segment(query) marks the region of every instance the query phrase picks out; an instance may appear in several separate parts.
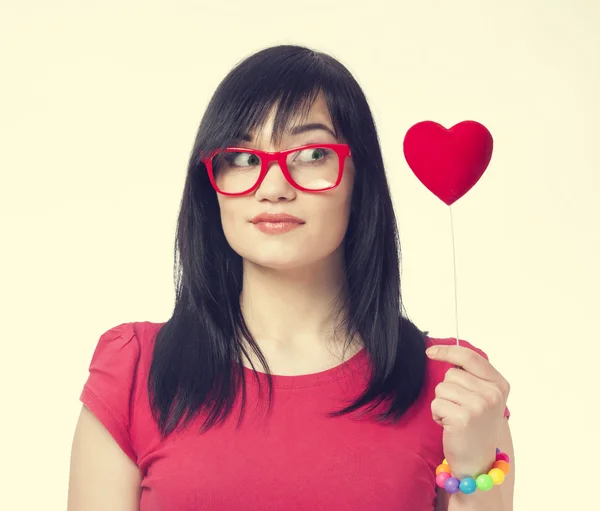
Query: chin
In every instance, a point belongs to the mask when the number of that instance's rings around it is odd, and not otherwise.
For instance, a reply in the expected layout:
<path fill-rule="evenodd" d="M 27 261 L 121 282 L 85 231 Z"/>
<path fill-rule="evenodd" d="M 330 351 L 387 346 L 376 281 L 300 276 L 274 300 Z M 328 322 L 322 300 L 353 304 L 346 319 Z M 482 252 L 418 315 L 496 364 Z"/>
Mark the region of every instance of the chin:
<path fill-rule="evenodd" d="M 278 240 L 274 239 L 258 242 L 253 239 L 247 239 L 238 244 L 230 243 L 235 252 L 250 264 L 275 270 L 290 270 L 313 267 L 320 264 L 337 260 L 337 256 L 343 253 L 343 246 L 339 243 L 335 243 L 335 238 L 329 238 L 333 243 L 318 243 L 314 239 Z"/>
<path fill-rule="evenodd" d="M 282 250 L 271 247 L 264 246 L 259 249 L 255 246 L 251 250 L 247 250 L 238 252 L 244 260 L 254 265 L 277 270 L 288 270 L 297 269 L 313 265 L 323 259 L 327 258 L 328 254 L 315 251 L 308 251 L 297 246 L 295 247 L 289 246 Z"/>
<path fill-rule="evenodd" d="M 290 270 L 308 266 L 316 261 L 312 259 L 302 258 L 297 256 L 291 257 L 278 257 L 274 256 L 270 257 L 263 255 L 261 256 L 248 254 L 250 255 L 244 256 L 245 260 L 254 265 L 277 270 Z"/>

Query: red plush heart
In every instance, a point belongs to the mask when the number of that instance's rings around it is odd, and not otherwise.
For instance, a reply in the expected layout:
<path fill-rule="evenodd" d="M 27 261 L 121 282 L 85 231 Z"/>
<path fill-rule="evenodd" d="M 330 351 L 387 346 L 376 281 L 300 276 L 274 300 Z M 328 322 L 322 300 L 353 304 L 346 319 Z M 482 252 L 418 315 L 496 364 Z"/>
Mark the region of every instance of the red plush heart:
<path fill-rule="evenodd" d="M 424 121 L 411 126 L 404 139 L 404 152 L 408 165 L 419 180 L 434 194 L 449 206 L 466 194 L 477 182 L 485 171 L 491 159 L 493 148 L 493 139 L 489 131 L 481 124 L 474 121 L 464 121 L 448 129 L 437 123 L 430 121 Z"/>

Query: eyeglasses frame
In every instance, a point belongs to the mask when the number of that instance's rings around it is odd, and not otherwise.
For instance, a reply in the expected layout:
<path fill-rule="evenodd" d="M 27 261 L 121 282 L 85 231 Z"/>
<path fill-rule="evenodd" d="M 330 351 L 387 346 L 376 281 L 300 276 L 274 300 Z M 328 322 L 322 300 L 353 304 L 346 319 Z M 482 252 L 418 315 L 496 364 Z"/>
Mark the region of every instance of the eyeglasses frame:
<path fill-rule="evenodd" d="M 348 144 L 337 143 L 333 144 L 329 143 L 324 144 L 308 144 L 285 150 L 272 152 L 249 148 L 231 147 L 216 149 L 200 161 L 206 166 L 210 181 L 214 189 L 219 193 L 226 196 L 237 196 L 246 195 L 254 192 L 262 183 L 267 174 L 271 162 L 277 162 L 287 181 L 295 188 L 301 191 L 312 193 L 318 193 L 331 190 L 339 185 L 342 179 L 346 159 L 352 155 Z M 337 153 L 339 162 L 338 177 L 335 183 L 329 187 L 317 190 L 308 189 L 299 185 L 293 180 L 287 167 L 286 159 L 288 154 L 311 148 L 320 148 L 333 150 Z M 216 154 L 226 151 L 232 151 L 253 154 L 259 157 L 261 162 L 261 167 L 259 176 L 255 185 L 243 192 L 231 193 L 221 191 L 217 185 L 212 164 L 212 160 Z"/>

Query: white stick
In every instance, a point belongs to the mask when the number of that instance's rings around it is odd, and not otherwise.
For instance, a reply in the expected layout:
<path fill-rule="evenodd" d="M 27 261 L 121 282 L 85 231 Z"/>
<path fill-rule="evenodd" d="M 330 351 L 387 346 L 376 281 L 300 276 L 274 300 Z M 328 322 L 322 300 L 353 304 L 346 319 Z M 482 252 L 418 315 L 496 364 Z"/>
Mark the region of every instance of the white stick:
<path fill-rule="evenodd" d="M 454 269 L 454 285 L 455 315 L 456 337 L 456 342 L 459 346 L 459 336 L 458 317 L 457 282 L 456 259 L 455 247 L 454 230 L 453 216 L 452 212 L 452 208 L 453 207 L 449 206 L 451 226 L 452 242 L 453 263 Z"/>

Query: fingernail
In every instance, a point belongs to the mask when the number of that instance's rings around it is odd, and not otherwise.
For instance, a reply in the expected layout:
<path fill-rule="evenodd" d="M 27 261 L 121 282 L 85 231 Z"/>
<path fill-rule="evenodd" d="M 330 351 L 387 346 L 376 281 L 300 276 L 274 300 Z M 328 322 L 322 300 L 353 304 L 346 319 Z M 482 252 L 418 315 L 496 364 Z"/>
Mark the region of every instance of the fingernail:
<path fill-rule="evenodd" d="M 433 357 L 437 354 L 438 350 L 437 347 L 430 347 L 430 348 L 426 350 L 426 354 L 431 357 Z"/>

